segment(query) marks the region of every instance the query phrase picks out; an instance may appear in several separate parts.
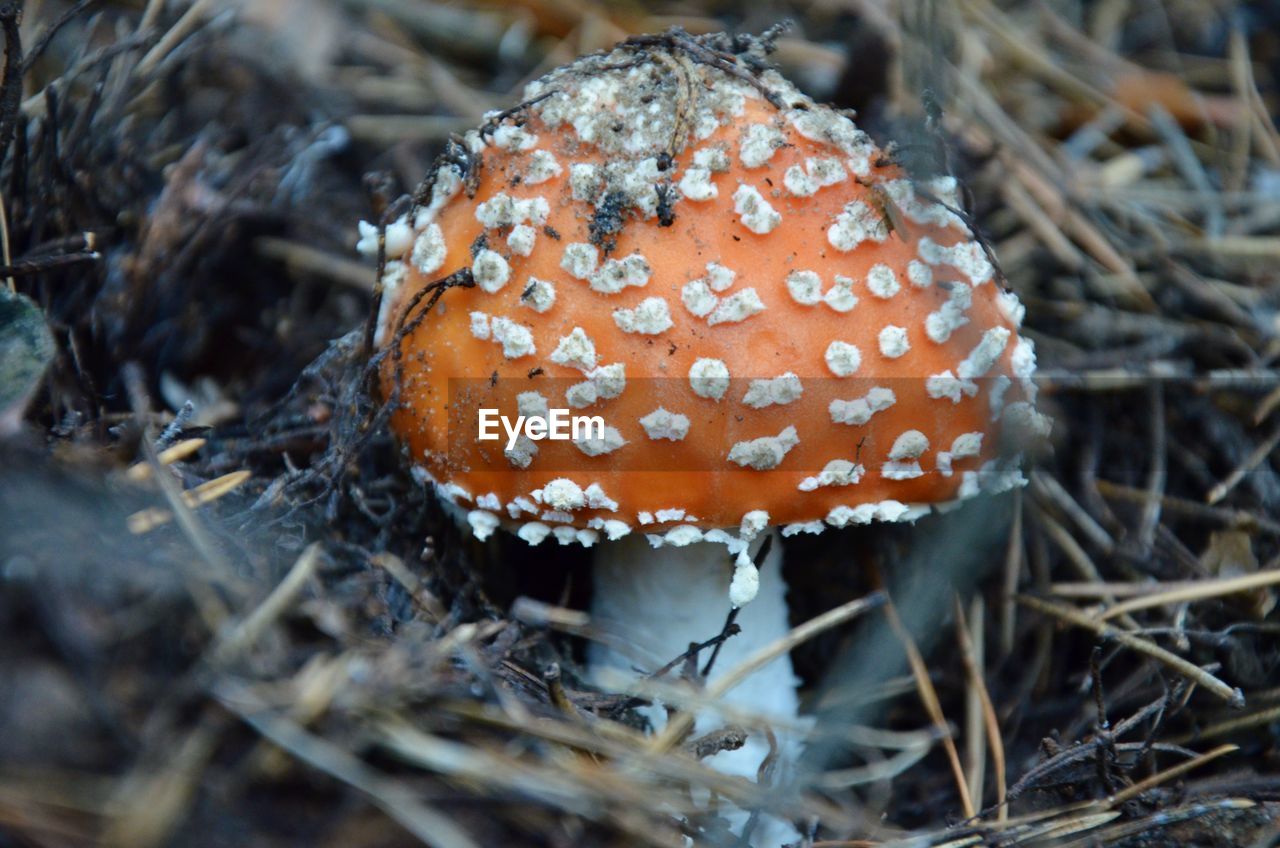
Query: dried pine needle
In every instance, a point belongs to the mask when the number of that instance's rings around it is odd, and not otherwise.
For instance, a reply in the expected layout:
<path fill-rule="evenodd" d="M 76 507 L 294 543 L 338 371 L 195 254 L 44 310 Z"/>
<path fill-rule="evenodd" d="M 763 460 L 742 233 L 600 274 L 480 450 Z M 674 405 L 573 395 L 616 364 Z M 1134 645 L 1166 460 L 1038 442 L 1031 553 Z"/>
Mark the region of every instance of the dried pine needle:
<path fill-rule="evenodd" d="M 182 503 L 187 507 L 193 509 L 213 502 L 225 496 L 249 480 L 252 474 L 249 470 L 239 470 L 205 482 L 181 494 Z M 152 507 L 134 513 L 127 518 L 128 530 L 135 535 L 145 534 L 173 520 L 173 512 L 162 508 Z"/>

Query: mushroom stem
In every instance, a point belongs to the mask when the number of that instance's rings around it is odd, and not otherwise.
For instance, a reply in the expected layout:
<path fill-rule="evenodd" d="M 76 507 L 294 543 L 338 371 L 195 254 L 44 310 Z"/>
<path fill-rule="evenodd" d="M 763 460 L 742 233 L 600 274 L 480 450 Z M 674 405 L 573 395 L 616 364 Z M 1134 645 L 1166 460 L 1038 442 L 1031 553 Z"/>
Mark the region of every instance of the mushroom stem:
<path fill-rule="evenodd" d="M 730 609 L 729 588 L 734 569 L 733 560 L 720 543 L 700 542 L 681 547 L 653 548 L 637 534 L 597 547 L 594 570 L 593 623 L 616 639 L 618 647 L 593 642 L 587 659 L 592 677 L 603 686 L 617 685 L 619 673 L 634 677 L 636 667 L 656 670 L 687 651 L 692 643 L 704 643 L 719 634 Z M 763 647 L 784 636 L 789 630 L 784 583 L 781 573 L 782 546 L 776 537 L 760 566 L 758 595 L 741 609 L 735 620 L 742 631 L 723 642 L 708 681 L 727 673 Z M 794 723 L 798 710 L 797 683 L 789 656 L 784 654 L 749 676 L 727 693 L 722 702 L 744 712 Z M 760 765 L 770 753 L 769 739 L 759 729 L 751 728 L 743 748 L 713 754 L 706 762 L 721 772 L 756 780 Z M 797 734 L 774 729 L 780 748 L 773 784 L 788 780 L 802 746 Z M 711 711 L 698 716 L 693 733 L 698 736 L 724 725 L 725 719 Z M 665 711 L 657 705 L 647 715 L 657 728 L 665 724 Z M 710 655 L 709 650 L 698 657 L 699 673 Z M 754 554 L 764 540 L 763 535 L 750 546 Z"/>

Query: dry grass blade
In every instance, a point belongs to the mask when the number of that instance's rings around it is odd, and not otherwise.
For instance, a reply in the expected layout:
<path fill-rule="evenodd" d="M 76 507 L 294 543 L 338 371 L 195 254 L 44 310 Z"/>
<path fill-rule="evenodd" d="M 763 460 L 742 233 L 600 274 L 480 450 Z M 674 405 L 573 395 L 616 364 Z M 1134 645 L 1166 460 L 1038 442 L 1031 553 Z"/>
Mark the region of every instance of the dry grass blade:
<path fill-rule="evenodd" d="M 1071 581 L 1051 583 L 1047 592 L 1060 598 L 1094 600 L 1110 597 L 1119 598 L 1130 598 L 1158 594 L 1175 590 L 1193 589 L 1211 581 L 1199 580 L 1177 581 L 1150 581 L 1126 582 L 1121 581 L 1109 582 Z"/>
<path fill-rule="evenodd" d="M 1214 802 L 1189 805 L 1173 809 L 1166 809 L 1135 821 L 1125 821 L 1069 841 L 1055 843 L 1054 848 L 1093 848 L 1093 846 L 1117 844 L 1129 837 L 1143 835 L 1151 839 L 1159 839 L 1156 835 L 1160 829 L 1201 817 L 1210 816 L 1217 812 L 1228 810 L 1240 810 L 1253 808 L 1256 804 L 1252 800 L 1235 798 Z M 1253 848 L 1262 848 L 1262 844 L 1256 844 Z"/>
<path fill-rule="evenodd" d="M 584 612 L 553 605 L 527 597 L 520 597 L 512 604 L 512 615 L 515 619 L 532 625 L 552 627 L 572 633 L 581 632 L 590 625 L 590 616 Z"/>
<path fill-rule="evenodd" d="M 611 760 L 614 770 L 643 774 L 648 781 L 670 780 L 682 785 L 696 785 L 726 798 L 738 800 L 747 805 L 758 805 L 767 799 L 755 785 L 717 771 L 687 756 L 652 755 L 645 749 L 646 737 L 634 729 L 612 721 L 569 722 L 536 716 L 519 722 L 501 710 L 459 701 L 441 703 L 440 708 L 486 726 L 531 734 L 536 737 Z M 927 752 L 934 734 L 882 732 L 870 732 L 866 734 L 867 744 L 881 744 L 912 752 L 923 747 Z M 817 815 L 840 826 L 854 826 L 855 822 L 844 812 L 816 798 L 807 797 L 795 800 L 794 809 L 806 815 Z"/>
<path fill-rule="evenodd" d="M 761 649 L 707 685 L 704 695 L 711 701 L 721 698 L 755 671 L 801 644 L 829 630 L 839 626 L 885 603 L 886 598 L 880 591 L 843 604 L 796 627 L 781 639 Z M 696 717 L 686 712 L 676 715 L 650 743 L 650 749 L 654 754 L 670 751 L 692 726 Z"/>
<path fill-rule="evenodd" d="M 158 453 L 157 460 L 159 464 L 167 466 L 186 459 L 192 456 L 207 444 L 207 440 L 202 438 L 185 439 Z M 129 467 L 126 471 L 126 475 L 132 482 L 144 482 L 152 477 L 152 466 L 145 462 L 139 462 Z"/>
<path fill-rule="evenodd" d="M 1280 133 L 1277 129 L 1261 93 L 1248 54 L 1249 47 L 1238 23 L 1232 29 L 1232 58 L 1239 56 L 1244 60 L 1239 63 L 1240 86 L 1250 107 L 1252 139 L 1269 163 L 1274 167 L 1280 167 Z"/>
<path fill-rule="evenodd" d="M 121 782 L 119 792 L 110 806 L 116 810 L 102 836 L 102 843 L 110 848 L 148 848 L 166 843 L 192 802 L 225 722 L 206 713 L 198 725 L 187 733 L 179 746 L 170 752 L 166 762 L 155 764 L 154 770 L 144 765 Z"/>
<path fill-rule="evenodd" d="M 938 731 L 949 761 L 960 799 L 963 815 L 966 819 L 973 818 L 977 813 L 969 793 L 968 782 L 950 728 L 929 675 L 928 668 L 914 640 L 903 624 L 891 599 L 886 596 L 885 613 L 891 627 L 902 644 L 915 679 L 918 693 L 925 708 Z"/>
<path fill-rule="evenodd" d="M 1088 582 L 1101 582 L 1100 572 L 1087 552 L 1061 524 L 1045 513 L 1039 512 L 1036 516 L 1037 522 L 1041 524 L 1049 537 L 1076 568 L 1077 572 Z"/>
<path fill-rule="evenodd" d="M 379 743 L 401 760 L 443 775 L 452 780 L 474 782 L 493 789 L 514 792 L 523 797 L 558 807 L 562 806 L 588 816 L 600 815 L 605 799 L 638 805 L 642 802 L 644 789 L 638 785 L 611 779 L 607 774 L 598 773 L 593 780 L 585 780 L 583 775 L 565 767 L 523 761 L 503 751 L 455 741 L 431 734 L 406 724 L 398 718 L 390 718 L 377 725 Z"/>
<path fill-rule="evenodd" d="M 381 552 L 372 558 L 372 563 L 386 571 L 401 587 L 405 589 L 418 605 L 421 610 L 434 622 L 441 622 L 448 613 L 437 598 L 427 590 L 422 581 L 410 571 L 399 557 L 387 552 Z"/>
<path fill-rule="evenodd" d="M 1018 601 L 1028 607 L 1072 625 L 1089 630 L 1104 640 L 1112 640 L 1128 648 L 1145 654 L 1161 662 L 1177 673 L 1195 682 L 1234 707 L 1243 707 L 1245 702 L 1243 693 L 1240 689 L 1231 687 L 1203 669 L 1143 638 L 1098 621 L 1075 609 L 1030 596 L 1018 595 Z"/>
<path fill-rule="evenodd" d="M 323 547 L 321 543 L 315 542 L 308 546 L 297 559 L 285 577 L 257 607 L 248 616 L 221 634 L 210 655 L 210 660 L 216 664 L 223 664 L 233 661 L 240 654 L 255 643 L 269 627 L 273 625 L 295 600 L 314 576 L 320 560 Z"/>
<path fill-rule="evenodd" d="M 400 782 L 377 771 L 346 750 L 307 731 L 295 722 L 271 713 L 264 702 L 248 687 L 225 680 L 216 685 L 213 694 L 221 704 L 260 734 L 302 762 L 364 793 L 383 811 L 424 844 L 436 848 L 479 848 L 478 844 L 449 817 L 421 803 L 412 789 Z"/>
<path fill-rule="evenodd" d="M 1062 510 L 1085 536 L 1104 553 L 1109 553 L 1115 549 L 1115 542 L 1111 535 L 1072 497 L 1055 477 L 1040 470 L 1032 472 L 1031 483 L 1033 491 Z"/>
<path fill-rule="evenodd" d="M 1252 417 L 1252 422 L 1255 426 L 1260 424 L 1267 419 L 1276 408 L 1280 406 L 1280 385 L 1271 390 L 1265 398 L 1260 402 Z"/>
<path fill-rule="evenodd" d="M 1256 528 L 1271 535 L 1280 536 L 1280 522 L 1243 510 L 1217 508 L 1189 499 L 1165 495 L 1160 498 L 1162 509 L 1229 527 Z M 1149 492 L 1103 480 L 1097 480 L 1097 487 L 1104 496 L 1132 502 L 1145 503 L 1150 496 Z"/>
<path fill-rule="evenodd" d="M 655 809 L 651 787 L 642 773 L 617 774 L 601 768 L 582 758 L 537 764 L 524 763 L 501 752 L 459 743 L 426 733 L 393 719 L 380 725 L 377 730 L 381 743 L 396 756 L 406 761 L 442 774 L 451 779 L 516 793 L 523 797 L 575 812 L 589 819 L 610 820 L 628 829 L 636 843 L 669 848 L 680 848 L 685 842 L 674 827 L 664 829 L 656 825 L 666 811 Z M 649 811 L 646 825 L 633 824 L 627 817 L 610 814 L 611 804 L 628 809 Z M 694 811 L 688 800 L 672 794 L 667 800 L 672 806 L 667 814 L 679 814 L 685 806 Z M 744 795 L 751 796 L 755 787 L 739 779 Z"/>
<path fill-rule="evenodd" d="M 467 119 L 447 116 L 389 115 L 354 115 L 348 119 L 347 124 L 353 137 L 363 142 L 388 144 L 408 141 L 442 141 L 452 134 L 462 132 L 472 127 L 473 122 Z"/>
<path fill-rule="evenodd" d="M 1149 466 L 1147 478 L 1148 497 L 1144 504 L 1136 536 L 1140 549 L 1145 552 L 1151 551 L 1160 521 L 1161 509 L 1160 496 L 1164 493 L 1167 475 L 1167 460 L 1166 415 L 1162 382 L 1153 382 L 1147 388 L 1146 392 L 1151 410 L 1149 420 Z"/>
<path fill-rule="evenodd" d="M 984 737 L 990 747 L 995 780 L 997 820 L 1002 821 L 1008 818 L 1005 750 L 997 716 L 984 676 L 982 641 L 985 606 L 980 595 L 976 595 L 971 603 L 971 612 L 968 623 L 958 596 L 955 601 L 956 629 L 970 691 L 977 702 L 976 713 L 982 727 L 975 727 L 976 721 L 971 720 L 967 729 L 968 735 Z M 983 782 L 974 777 L 970 793 L 981 803 Z M 980 774 L 977 767 L 982 753 L 975 750 L 971 767 Z"/>
<path fill-rule="evenodd" d="M 999 632 L 1001 657 L 1008 657 L 1013 652 L 1016 629 L 1017 606 L 1013 598 L 1017 590 L 1017 584 L 1024 565 L 1024 545 L 1023 530 L 1024 498 L 1020 492 L 1014 499 L 1014 510 L 1003 565 L 1003 580 L 1000 601 L 1000 625 Z"/>
<path fill-rule="evenodd" d="M 301 276 L 310 275 L 361 291 L 373 291 L 375 279 L 364 264 L 344 256 L 334 254 L 307 244 L 269 236 L 264 236 L 255 240 L 254 247 L 263 257 L 279 261 L 288 266 L 292 272 Z"/>
<path fill-rule="evenodd" d="M 11 247 L 8 220 L 8 214 L 5 208 L 4 196 L 0 193 L 0 254 L 6 267 L 10 267 L 12 263 Z M 16 292 L 16 282 L 12 274 L 5 277 L 6 286 L 10 292 Z"/>
<path fill-rule="evenodd" d="M 1198 581 L 1161 591 L 1157 583 L 1153 592 L 1110 606 L 1097 617 L 1100 622 L 1139 610 L 1168 605 L 1206 600 L 1254 590 L 1280 584 L 1280 568 L 1273 564 L 1262 571 L 1237 577 Z"/>
<path fill-rule="evenodd" d="M 1108 798 L 1105 803 L 1109 806 L 1118 806 L 1150 789 L 1157 787 L 1206 764 L 1213 760 L 1239 750 L 1238 746 L 1231 744 L 1224 744 L 1193 759 L 1173 766 L 1147 778 L 1123 790 Z"/>
<path fill-rule="evenodd" d="M 1067 530 L 1049 515 L 1039 511 L 1036 520 L 1045 530 L 1048 536 L 1076 568 L 1078 574 L 1088 582 L 1104 583 L 1097 567 L 1092 558 Z M 1127 629 L 1138 629 L 1138 623 L 1128 616 L 1122 616 L 1122 622 Z M 1115 599 L 1104 597 L 1104 600 L 1111 601 Z"/>
<path fill-rule="evenodd" d="M 882 760 L 862 766 L 826 771 L 814 778 L 813 782 L 816 787 L 830 791 L 844 789 L 892 780 L 923 759 L 931 751 L 934 734 L 930 734 L 930 738 L 922 744 L 901 751 Z"/>
<path fill-rule="evenodd" d="M 216 582 L 227 583 L 234 572 L 226 557 L 206 529 L 196 517 L 187 499 L 200 497 L 199 491 L 191 493 L 184 492 L 177 481 L 164 470 L 156 451 L 150 426 L 144 426 L 139 447 L 172 511 L 172 516 L 163 515 L 163 510 L 157 510 L 147 519 L 139 517 L 148 514 L 146 510 L 129 517 L 126 522 L 129 529 L 137 535 L 149 529 L 148 521 L 164 522 L 173 516 L 195 550 L 207 564 L 208 569 L 198 572 L 189 565 L 184 569 L 187 587 L 205 624 L 212 632 L 216 633 L 229 614 L 228 608 L 212 584 Z M 125 365 L 124 376 L 134 416 L 143 419 L 148 407 L 141 371 L 134 364 Z M 209 482 L 206 492 L 220 496 L 249 478 L 250 472 L 237 472 Z M 234 485 L 228 487 L 228 477 Z"/>
<path fill-rule="evenodd" d="M 1173 744 L 1189 744 L 1196 741 L 1215 738 L 1270 724 L 1280 719 L 1280 705 L 1250 713 L 1231 719 L 1210 724 L 1193 732 L 1173 737 L 1169 741 Z"/>
<path fill-rule="evenodd" d="M 1006 203 L 1022 217 L 1040 240 L 1064 266 L 1076 270 L 1084 269 L 1087 265 L 1087 260 L 1080 251 L 1062 231 L 1057 221 L 1050 218 L 1029 191 L 1019 181 L 1009 181 L 1002 188 L 1002 196 Z"/>
<path fill-rule="evenodd" d="M 1231 471 L 1225 479 L 1211 489 L 1206 498 L 1207 503 L 1214 505 L 1218 503 L 1228 495 L 1245 477 L 1252 470 L 1273 455 L 1276 448 L 1280 443 L 1280 427 L 1277 427 L 1268 437 L 1262 440 L 1238 466 Z"/>
<path fill-rule="evenodd" d="M 211 0 L 195 0 L 174 25 L 162 37 L 159 41 L 139 62 L 135 70 L 137 74 L 144 77 L 149 75 L 183 40 L 200 26 L 206 15 L 216 4 Z"/>
<path fill-rule="evenodd" d="M 1178 248 L 1179 252 L 1190 254 L 1205 254 L 1221 261 L 1250 262 L 1261 260 L 1280 261 L 1280 238 L 1264 236 L 1224 236 L 1219 238 L 1205 239 L 1184 242 Z"/>
<path fill-rule="evenodd" d="M 1107 811 L 1103 812 L 1088 812 L 1070 816 L 1061 821 L 1056 821 L 1031 829 L 1025 834 L 1020 834 L 1010 844 L 1018 846 L 1043 846 L 1047 848 L 1061 844 L 1064 838 L 1097 828 L 1119 818 L 1121 814 L 1117 811 Z"/>
<path fill-rule="evenodd" d="M 250 471 L 241 470 L 204 482 L 189 490 L 182 491 L 180 496 L 183 507 L 189 510 L 211 503 L 228 494 L 248 481 L 252 475 Z M 140 536 L 174 520 L 174 513 L 160 508 L 149 508 L 130 515 L 127 521 L 130 532 Z M 182 513 L 178 511 L 180 521 Z"/>

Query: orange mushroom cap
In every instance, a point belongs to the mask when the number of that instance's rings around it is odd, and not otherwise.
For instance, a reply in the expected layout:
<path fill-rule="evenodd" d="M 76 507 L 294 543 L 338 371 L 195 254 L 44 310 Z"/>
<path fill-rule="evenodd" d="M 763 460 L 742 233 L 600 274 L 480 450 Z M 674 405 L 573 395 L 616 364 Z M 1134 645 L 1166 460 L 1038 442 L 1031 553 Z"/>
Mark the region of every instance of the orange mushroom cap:
<path fill-rule="evenodd" d="M 1023 310 L 1013 294 L 1002 291 L 989 256 L 958 214 L 954 178 L 915 183 L 842 114 L 807 99 L 775 71 L 754 72 L 759 59 L 724 53 L 725 42 L 679 34 L 582 59 L 528 86 L 527 105 L 466 136 L 466 154 L 442 161 L 428 202 L 387 231 L 389 267 L 379 338 L 399 350 L 384 360 L 384 391 L 399 390 L 392 426 L 419 469 L 467 510 L 480 536 L 506 521 L 534 543 L 549 535 L 587 543 L 639 529 L 680 545 L 720 528 L 787 524 L 787 532 L 914 517 L 936 504 L 1019 483 L 1016 466 L 1000 456 L 1001 423 L 1044 429 L 1033 406 L 1034 349 L 1016 334 Z M 604 437 L 568 441 L 478 440 L 478 409 L 493 408 L 512 419 L 557 407 L 605 419 Z M 423 288 L 446 278 L 475 284 L 450 288 L 425 312 Z"/>

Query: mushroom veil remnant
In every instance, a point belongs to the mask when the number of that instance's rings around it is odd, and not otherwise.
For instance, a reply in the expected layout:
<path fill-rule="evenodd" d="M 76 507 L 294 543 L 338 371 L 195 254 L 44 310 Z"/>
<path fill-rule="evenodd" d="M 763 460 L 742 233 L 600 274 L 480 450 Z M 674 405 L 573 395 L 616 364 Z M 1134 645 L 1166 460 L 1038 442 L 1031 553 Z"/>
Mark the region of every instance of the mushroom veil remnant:
<path fill-rule="evenodd" d="M 483 539 L 503 527 L 530 544 L 580 544 L 596 548 L 595 622 L 627 637 L 631 654 L 593 647 L 593 672 L 659 666 L 718 632 L 731 603 L 739 608 L 742 633 L 726 641 L 716 667 L 725 670 L 788 629 L 777 542 L 758 571 L 751 560 L 764 538 L 877 522 L 912 521 L 936 506 L 1019 485 L 1016 447 L 1047 426 L 1034 408 L 1033 345 L 1018 335 L 1023 307 L 1000 284 L 992 259 L 961 217 L 954 178 L 914 181 L 844 115 L 810 100 L 765 63 L 759 40 L 674 33 L 640 37 L 562 68 L 527 86 L 524 102 L 450 146 L 411 212 L 388 227 L 379 341 L 392 349 L 382 371 L 384 391 L 399 401 L 391 423 L 416 469 Z M 733 689 L 728 700 L 772 716 L 796 714 L 791 664 L 784 656 Z M 741 750 L 714 755 L 713 764 L 753 779 L 770 746 L 757 732 Z M 534 425 L 558 410 L 600 420 L 588 433 L 557 441 Z M 480 440 L 476 412 L 485 407 L 523 426 Z M 377 230 L 364 224 L 361 249 L 376 252 Z"/>

